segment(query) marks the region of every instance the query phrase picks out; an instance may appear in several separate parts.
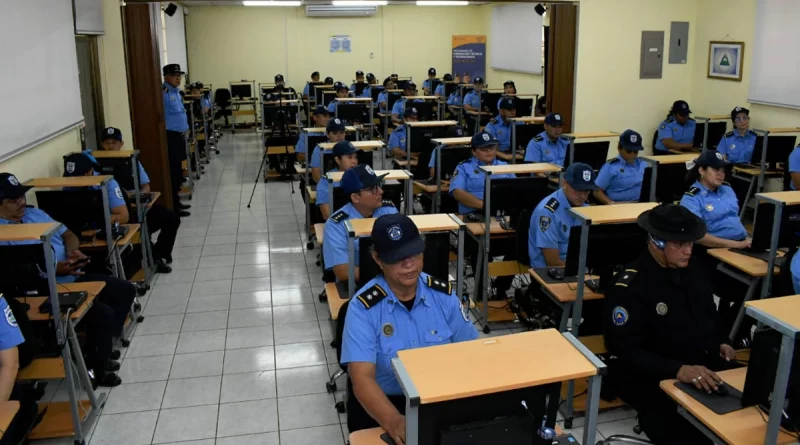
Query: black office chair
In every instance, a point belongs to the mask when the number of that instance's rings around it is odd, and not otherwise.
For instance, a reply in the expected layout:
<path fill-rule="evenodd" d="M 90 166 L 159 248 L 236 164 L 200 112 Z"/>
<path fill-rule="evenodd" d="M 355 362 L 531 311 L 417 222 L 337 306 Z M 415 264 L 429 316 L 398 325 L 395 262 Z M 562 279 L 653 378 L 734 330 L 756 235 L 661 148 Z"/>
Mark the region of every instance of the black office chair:
<path fill-rule="evenodd" d="M 215 90 L 214 99 L 214 104 L 218 109 L 214 116 L 214 119 L 219 119 L 217 118 L 223 117 L 225 122 L 225 127 L 229 126 L 228 117 L 232 115 L 231 102 L 231 94 L 229 90 L 225 88 Z"/>
<path fill-rule="evenodd" d="M 337 361 L 341 370 L 337 370 L 326 384 L 327 393 L 335 393 L 337 389 L 336 379 L 347 373 L 347 367 L 341 364 L 341 353 L 345 320 L 350 301 L 346 301 L 339 310 L 336 325 L 335 339 L 331 343 L 336 348 Z M 338 413 L 342 413 L 346 412 L 346 404 L 344 401 L 336 402 L 335 407 Z M 347 388 L 348 386 L 348 394 L 352 391 L 350 382 L 348 376 Z"/>
<path fill-rule="evenodd" d="M 658 131 L 657 129 L 654 133 L 652 143 L 653 150 L 655 150 L 656 145 L 658 140 Z"/>

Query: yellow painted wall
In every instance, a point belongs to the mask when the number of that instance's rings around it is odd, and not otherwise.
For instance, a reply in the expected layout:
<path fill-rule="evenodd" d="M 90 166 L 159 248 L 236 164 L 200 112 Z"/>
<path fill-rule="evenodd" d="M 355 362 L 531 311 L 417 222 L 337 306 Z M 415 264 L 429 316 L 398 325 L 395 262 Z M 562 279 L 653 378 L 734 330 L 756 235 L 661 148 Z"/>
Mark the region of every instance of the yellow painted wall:
<path fill-rule="evenodd" d="M 22 180 L 39 177 L 61 176 L 63 171 L 63 155 L 72 152 L 81 150 L 80 133 L 78 129 L 74 129 L 15 156 L 0 164 L 0 172 L 12 172 Z M 34 195 L 30 194 L 29 199 Z"/>
<path fill-rule="evenodd" d="M 120 5 L 118 0 L 103 0 L 105 34 L 98 38 L 101 90 L 105 121 L 100 127 L 111 126 L 118 127 L 122 131 L 124 139 L 129 139 L 132 133 L 127 77 Z"/>
<path fill-rule="evenodd" d="M 482 16 L 484 33 L 487 37 L 487 67 L 486 80 L 489 85 L 490 89 L 495 89 L 502 88 L 503 83 L 508 80 L 514 81 L 519 94 L 537 94 L 544 95 L 545 88 L 543 75 L 521 73 L 491 68 L 491 56 L 490 52 L 491 44 L 491 28 L 492 16 L 491 9 L 499 5 L 484 5 L 480 7 L 483 11 Z"/>

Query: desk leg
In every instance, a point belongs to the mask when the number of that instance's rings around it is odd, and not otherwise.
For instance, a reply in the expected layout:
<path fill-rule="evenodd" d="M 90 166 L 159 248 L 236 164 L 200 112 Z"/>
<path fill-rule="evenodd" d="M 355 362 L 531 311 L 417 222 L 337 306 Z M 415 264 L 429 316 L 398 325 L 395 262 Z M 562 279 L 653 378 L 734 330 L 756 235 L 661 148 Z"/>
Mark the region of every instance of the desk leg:
<path fill-rule="evenodd" d="M 761 278 L 753 278 L 750 282 L 748 289 L 731 330 L 729 337 L 731 344 L 734 344 L 736 335 L 739 330 L 743 320 L 745 313 L 745 304 L 753 299 L 755 295 L 758 285 L 761 281 Z"/>
<path fill-rule="evenodd" d="M 587 392 L 587 406 L 585 416 L 585 420 L 583 436 L 583 444 L 594 444 L 595 440 L 599 403 L 601 380 L 601 375 L 596 375 L 591 377 L 590 376 Z"/>
<path fill-rule="evenodd" d="M 73 423 L 75 443 L 83 443 L 84 439 L 79 411 L 79 401 L 75 389 L 74 380 L 75 378 L 73 374 L 74 371 L 71 360 L 72 351 L 69 345 L 73 340 L 69 338 L 72 334 L 68 332 L 68 343 L 61 349 L 62 353 L 62 358 L 65 368 L 65 379 L 67 384 L 71 415 Z M 87 389 L 91 389 L 91 384 Z"/>
<path fill-rule="evenodd" d="M 753 195 L 754 188 L 757 182 L 757 178 L 752 176 L 750 180 L 750 184 L 739 214 L 740 218 L 742 217 L 746 209 L 750 199 Z"/>
<path fill-rule="evenodd" d="M 480 238 L 477 255 L 476 268 L 473 272 L 475 278 L 474 293 L 476 301 L 482 301 L 483 305 L 480 312 L 481 320 L 485 331 L 488 327 L 488 295 L 484 293 L 484 286 L 479 285 L 480 277 L 483 277 L 483 271 L 485 235 Z"/>
<path fill-rule="evenodd" d="M 777 443 L 780 426 L 786 394 L 794 351 L 795 339 L 785 335 L 782 338 L 782 343 L 780 351 L 778 367 L 773 390 L 766 436 L 764 440 L 764 444 L 773 444 Z"/>
<path fill-rule="evenodd" d="M 700 421 L 693 415 L 687 411 L 682 406 L 678 405 L 677 409 L 679 414 L 685 418 L 696 428 L 715 443 L 723 444 L 727 442 L 722 439 L 717 435 L 709 429 Z"/>

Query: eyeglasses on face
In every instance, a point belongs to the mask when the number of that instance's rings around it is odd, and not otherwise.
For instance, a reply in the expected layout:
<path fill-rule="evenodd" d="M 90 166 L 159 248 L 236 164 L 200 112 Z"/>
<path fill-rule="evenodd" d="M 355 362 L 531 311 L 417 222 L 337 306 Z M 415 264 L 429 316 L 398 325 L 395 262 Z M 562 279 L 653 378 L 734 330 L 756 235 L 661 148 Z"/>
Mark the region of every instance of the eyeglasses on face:
<path fill-rule="evenodd" d="M 493 145 L 492 146 L 475 148 L 478 151 L 485 152 L 485 153 L 497 151 L 497 146 Z"/>
<path fill-rule="evenodd" d="M 749 121 L 749 116 L 737 116 L 735 119 L 736 122 L 745 122 Z"/>
<path fill-rule="evenodd" d="M 382 188 L 383 184 L 383 181 L 379 183 L 367 188 L 360 190 L 363 192 L 368 192 L 374 195 L 377 195 Z"/>

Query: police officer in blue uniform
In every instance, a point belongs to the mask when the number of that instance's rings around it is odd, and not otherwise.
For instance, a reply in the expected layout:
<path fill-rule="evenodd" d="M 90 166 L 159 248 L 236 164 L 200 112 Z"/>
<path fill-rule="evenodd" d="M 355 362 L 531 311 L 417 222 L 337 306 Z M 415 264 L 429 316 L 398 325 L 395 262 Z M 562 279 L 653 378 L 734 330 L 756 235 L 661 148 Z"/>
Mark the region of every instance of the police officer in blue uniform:
<path fill-rule="evenodd" d="M 325 128 L 330 120 L 330 115 L 327 109 L 323 106 L 319 106 L 314 109 L 312 119 L 313 119 L 315 128 Z M 298 162 L 304 162 L 308 151 L 306 138 L 301 134 L 298 138 L 295 148 L 295 152 L 297 155 Z M 309 137 L 316 136 L 321 136 L 325 134 L 323 132 L 309 131 L 308 134 Z"/>
<path fill-rule="evenodd" d="M 343 335 L 341 361 L 347 368 L 354 392 L 348 398 L 348 428 L 351 432 L 379 426 L 383 427 L 397 444 L 403 444 L 405 439 L 404 397 L 402 389 L 394 375 L 391 363 L 399 351 L 472 340 L 478 337 L 476 329 L 447 279 L 432 277 L 422 272 L 425 243 L 413 221 L 403 214 L 380 216 L 374 223 L 371 235 L 374 247 L 373 258 L 383 273 L 365 284 L 355 295 L 348 307 Z"/>
<path fill-rule="evenodd" d="M 506 153 L 510 152 L 511 146 L 512 121 L 508 120 L 516 117 L 516 99 L 512 97 L 501 98 L 498 104 L 499 110 L 499 115 L 490 121 L 485 127 L 485 131 L 497 139 L 500 151 Z"/>
<path fill-rule="evenodd" d="M 326 128 L 326 131 L 329 143 L 336 143 L 345 140 L 345 130 L 346 128 L 344 122 L 337 118 L 335 118 L 328 121 Z M 318 144 L 313 150 L 309 164 L 311 170 L 312 178 L 315 183 L 319 183 L 321 177 L 323 152 L 320 146 Z M 330 151 L 326 151 L 328 154 Z"/>
<path fill-rule="evenodd" d="M 460 214 L 465 214 L 482 211 L 483 207 L 485 180 L 485 173 L 478 167 L 489 165 L 508 165 L 504 161 L 496 159 L 498 144 L 497 139 L 487 132 L 483 131 L 473 136 L 471 143 L 473 157 L 458 164 L 452 176 L 449 192 L 459 203 L 458 210 Z M 492 179 L 515 178 L 514 174 L 499 174 L 492 175 Z"/>
<path fill-rule="evenodd" d="M 377 101 L 378 101 L 379 111 L 381 114 L 385 114 L 389 112 L 388 103 L 389 94 L 388 90 L 395 89 L 395 82 L 391 77 L 387 77 L 383 82 L 384 90 L 379 93 Z"/>
<path fill-rule="evenodd" d="M 448 73 L 443 76 L 443 82 L 441 83 L 435 88 L 434 95 L 438 97 L 443 97 L 445 94 L 445 83 L 448 83 L 453 81 L 453 76 Z"/>
<path fill-rule="evenodd" d="M 351 84 L 349 90 L 353 97 L 363 97 L 363 95 L 356 94 L 357 84 L 362 84 L 366 89 L 365 75 L 363 71 L 359 70 L 355 73 L 356 78 L 355 83 Z M 363 89 L 362 92 L 363 93 Z"/>
<path fill-rule="evenodd" d="M 431 182 L 435 183 L 436 174 L 435 170 L 436 162 L 436 158 L 438 155 L 439 147 L 437 146 L 432 150 L 430 160 L 428 164 L 430 178 L 434 180 Z M 453 126 L 448 129 L 443 138 L 457 138 L 464 137 L 468 134 L 459 126 Z M 450 172 L 441 172 L 447 174 Z"/>
<path fill-rule="evenodd" d="M 569 140 L 562 136 L 564 123 L 561 115 L 557 113 L 550 113 L 545 117 L 544 124 L 545 131 L 531 139 L 527 146 L 524 161 L 535 163 L 551 163 L 562 166 L 567 155 L 569 147 Z"/>
<path fill-rule="evenodd" d="M 454 114 L 458 115 L 458 110 L 451 107 L 458 107 L 462 106 L 462 98 L 460 94 L 460 88 L 455 88 L 446 99 L 446 104 L 448 107 L 448 111 Z"/>
<path fill-rule="evenodd" d="M 464 96 L 463 101 L 463 105 L 465 110 L 470 111 L 482 111 L 482 97 L 484 85 L 484 81 L 483 78 L 479 76 L 475 78 L 473 85 L 473 89 Z"/>
<path fill-rule="evenodd" d="M 329 182 L 327 179 L 327 174 L 335 172 L 345 172 L 358 165 L 358 153 L 362 150 L 356 149 L 350 141 L 342 141 L 334 145 L 332 152 L 337 166 L 328 171 L 325 179 L 323 177 L 317 186 L 316 193 L 316 204 L 322 214 L 323 220 L 327 220 L 330 216 L 332 205 L 329 201 Z M 340 183 L 334 182 L 332 187 L 338 187 Z"/>
<path fill-rule="evenodd" d="M 531 215 L 528 243 L 528 251 L 532 268 L 536 268 L 564 266 L 565 264 L 571 227 L 579 225 L 579 221 L 570 214 L 568 210 L 574 207 L 589 206 L 587 201 L 590 191 L 596 190 L 594 171 L 589 165 L 582 163 L 575 163 L 568 167 L 561 182 L 561 188 L 543 199 L 536 207 Z"/>
<path fill-rule="evenodd" d="M 437 80 L 436 77 L 437 73 L 435 68 L 431 67 L 428 71 L 428 75 L 427 79 L 422 83 L 423 91 L 425 95 L 430 95 L 434 92 L 433 83 Z"/>
<path fill-rule="evenodd" d="M 511 97 L 516 97 L 517 92 L 516 87 L 514 81 L 508 80 L 504 82 L 503 87 L 504 91 L 503 92 L 503 96 L 499 99 L 497 104 L 497 108 L 500 109 L 503 99 Z"/>
<path fill-rule="evenodd" d="M 319 82 L 320 80 L 320 74 L 317 70 L 311 74 L 311 82 Z M 303 90 L 303 96 L 304 100 L 309 98 L 310 86 L 307 82 Z"/>
<path fill-rule="evenodd" d="M 400 99 L 395 102 L 392 108 L 392 122 L 399 126 L 403 122 L 402 119 L 406 105 L 406 97 L 411 97 L 416 96 L 417 92 L 417 87 L 415 83 L 409 80 L 406 84 L 403 94 L 404 97 Z M 422 99 L 414 99 L 414 102 L 422 102 Z"/>
<path fill-rule="evenodd" d="M 334 89 L 336 92 L 338 99 L 344 99 L 349 97 L 350 91 L 346 85 L 342 82 L 338 82 L 334 84 Z M 337 103 L 349 104 L 354 103 L 349 101 L 340 101 L 332 100 L 328 105 L 327 110 L 333 115 L 335 115 Z"/>
<path fill-rule="evenodd" d="M 183 181 L 182 161 L 186 158 L 186 147 L 185 134 L 189 129 L 187 117 L 179 87 L 185 73 L 181 69 L 179 64 L 169 64 L 164 66 L 162 70 L 164 81 L 162 88 L 167 138 L 168 158 L 170 169 L 170 175 L 173 198 L 173 207 L 177 210 L 187 210 L 191 206 L 182 204 L 178 195 Z"/>
<path fill-rule="evenodd" d="M 366 73 L 366 79 L 367 85 L 364 89 L 360 97 L 365 98 L 372 98 L 371 91 L 373 85 L 377 84 L 376 76 L 372 73 Z"/>
<path fill-rule="evenodd" d="M 628 129 L 621 134 L 618 145 L 618 156 L 611 159 L 602 166 L 597 176 L 596 183 L 598 189 L 593 192 L 595 198 L 602 204 L 611 204 L 619 202 L 635 202 L 639 201 L 646 163 L 638 158 L 638 154 L 643 148 L 641 135 L 633 130 Z"/>
<path fill-rule="evenodd" d="M 791 190 L 796 190 L 800 189 L 800 145 L 797 145 L 790 154 L 788 161 L 788 167 L 790 175 L 788 179 L 789 181 L 789 186 Z"/>
<path fill-rule="evenodd" d="M 403 124 L 395 128 L 390 136 L 388 147 L 390 154 L 394 156 L 397 159 L 405 159 L 407 154 L 406 151 L 407 148 L 406 141 L 409 130 L 405 123 L 418 121 L 418 113 L 416 108 L 412 106 L 405 108 L 403 115 Z M 417 157 L 418 153 L 412 153 L 411 157 Z"/>
<path fill-rule="evenodd" d="M 738 200 L 733 189 L 725 181 L 725 169 L 729 164 L 720 153 L 715 150 L 707 150 L 698 157 L 689 175 L 690 179 L 696 180 L 686 192 L 679 203 L 706 222 L 707 234 L 696 243 L 709 248 L 745 248 L 750 246 L 750 240 L 747 236 L 747 232 L 739 217 L 739 211 Z"/>
<path fill-rule="evenodd" d="M 679 100 L 674 102 L 672 107 L 667 117 L 659 126 L 657 140 L 654 149 L 654 154 L 659 155 L 669 154 L 669 150 L 687 151 L 692 150 L 696 125 L 696 121 L 688 116 L 691 112 L 687 101 Z"/>
<path fill-rule="evenodd" d="M 734 130 L 725 134 L 722 138 L 718 145 L 717 150 L 720 153 L 732 164 L 747 164 L 751 162 L 757 136 L 755 132 L 749 129 L 750 118 L 748 109 L 736 106 L 731 112 L 731 119 L 734 126 Z M 756 161 L 760 162 L 760 159 Z"/>
<path fill-rule="evenodd" d="M 338 281 L 348 281 L 349 276 L 348 263 L 348 237 L 344 222 L 348 219 L 375 218 L 385 215 L 399 213 L 391 201 L 382 199 L 383 193 L 381 186 L 383 179 L 386 175 L 377 176 L 370 166 L 362 164 L 345 171 L 340 184 L 341 189 L 348 197 L 348 203 L 332 215 L 325 223 L 323 246 L 324 269 L 333 271 Z M 355 247 L 355 281 L 359 281 L 359 248 L 356 242 Z"/>
<path fill-rule="evenodd" d="M 64 158 L 64 177 L 83 176 L 95 176 L 99 175 L 98 171 L 100 167 L 93 156 L 87 153 L 74 153 Z M 106 189 L 108 197 L 112 225 L 116 223 L 123 224 L 128 223 L 130 217 L 127 206 L 127 200 L 123 193 L 122 189 L 114 178 L 110 178 L 106 185 Z M 101 186 L 92 186 L 91 189 L 97 190 Z"/>

